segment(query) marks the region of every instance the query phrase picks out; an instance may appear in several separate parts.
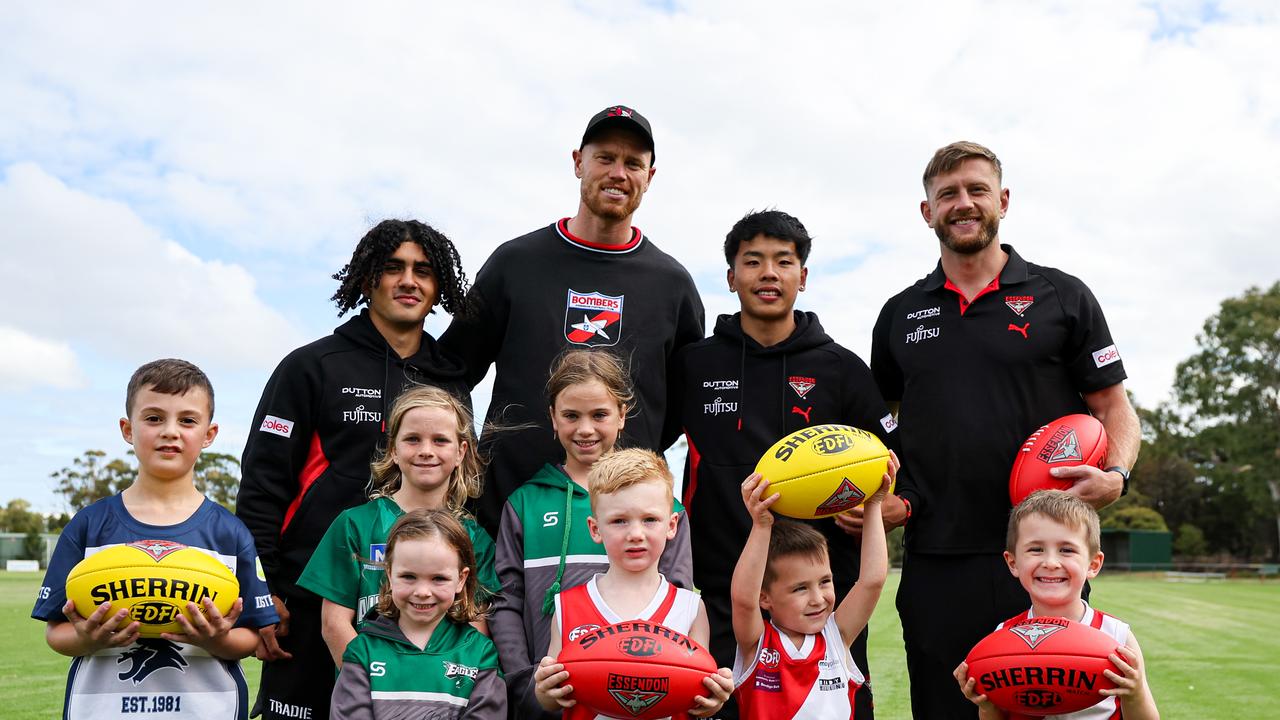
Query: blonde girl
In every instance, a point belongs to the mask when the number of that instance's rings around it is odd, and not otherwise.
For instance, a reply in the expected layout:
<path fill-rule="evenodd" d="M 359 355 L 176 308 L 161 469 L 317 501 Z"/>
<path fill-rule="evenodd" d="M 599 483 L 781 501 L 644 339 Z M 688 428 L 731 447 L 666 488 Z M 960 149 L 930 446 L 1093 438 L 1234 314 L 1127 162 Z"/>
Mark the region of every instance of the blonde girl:
<path fill-rule="evenodd" d="M 407 512 L 422 509 L 442 509 L 453 515 L 469 533 L 478 564 L 470 571 L 485 597 L 497 591 L 492 538 L 463 509 L 465 501 L 480 494 L 483 465 L 477 453 L 470 411 L 455 397 L 442 389 L 423 385 L 404 392 L 392 406 L 388 419 L 387 446 L 371 464 L 370 502 L 342 512 L 327 531 L 300 578 L 298 585 L 322 597 L 322 635 L 336 664 L 347 645 L 356 635 L 356 627 L 375 605 L 384 574 L 380 564 L 392 523 Z M 485 630 L 482 618 L 477 626 Z"/>

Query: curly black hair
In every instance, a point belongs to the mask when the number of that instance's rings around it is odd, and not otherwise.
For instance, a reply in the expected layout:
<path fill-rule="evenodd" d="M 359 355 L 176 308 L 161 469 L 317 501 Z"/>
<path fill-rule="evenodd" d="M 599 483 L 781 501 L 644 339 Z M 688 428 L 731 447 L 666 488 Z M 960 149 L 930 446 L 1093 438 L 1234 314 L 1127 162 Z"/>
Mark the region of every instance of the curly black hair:
<path fill-rule="evenodd" d="M 372 228 L 358 243 L 349 262 L 333 276 L 341 284 L 331 299 L 338 305 L 339 317 L 368 300 L 365 289 L 377 286 L 388 260 L 403 243 L 412 241 L 420 246 L 431 262 L 436 276 L 439 293 L 437 304 L 454 317 L 466 316 L 468 284 L 457 249 L 443 233 L 420 221 L 388 219 L 382 221 Z"/>

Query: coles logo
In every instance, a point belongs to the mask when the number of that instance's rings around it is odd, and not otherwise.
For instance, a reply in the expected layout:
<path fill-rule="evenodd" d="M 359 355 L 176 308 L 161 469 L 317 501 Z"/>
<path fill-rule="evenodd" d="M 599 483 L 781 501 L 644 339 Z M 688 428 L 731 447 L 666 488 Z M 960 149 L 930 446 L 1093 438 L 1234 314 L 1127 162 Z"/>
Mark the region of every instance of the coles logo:
<path fill-rule="evenodd" d="M 1093 351 L 1092 355 L 1097 369 L 1121 360 L 1118 350 L 1114 344 L 1106 347 Z"/>
<path fill-rule="evenodd" d="M 259 430 L 265 432 L 275 434 L 286 438 L 290 437 L 294 426 L 294 421 L 281 418 L 270 415 L 264 416 L 264 418 Z"/>

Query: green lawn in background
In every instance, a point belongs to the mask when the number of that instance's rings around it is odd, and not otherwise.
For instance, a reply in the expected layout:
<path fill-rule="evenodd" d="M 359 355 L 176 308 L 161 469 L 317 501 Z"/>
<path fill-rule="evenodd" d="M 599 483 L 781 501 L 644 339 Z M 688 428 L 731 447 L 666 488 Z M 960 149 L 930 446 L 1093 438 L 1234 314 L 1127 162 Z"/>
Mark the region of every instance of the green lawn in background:
<path fill-rule="evenodd" d="M 1237 580 L 1211 581 L 1199 584 L 1167 582 L 1162 575 L 1104 575 L 1093 582 L 1093 605 L 1131 623 L 1147 658 L 1149 678 L 1163 717 L 1207 720 L 1268 717 L 1274 714 L 1276 678 L 1280 678 L 1280 581 Z M 69 659 L 52 652 L 43 641 L 43 624 L 28 618 L 41 578 L 40 574 L 0 572 L 0 687 L 5 688 L 2 716 L 8 720 L 42 720 L 59 717 Z M 893 573 L 872 621 L 870 651 L 878 719 L 909 718 L 909 703 L 900 627 L 893 603 L 899 576 Z M 257 660 L 243 661 L 253 698 L 260 672 Z"/>

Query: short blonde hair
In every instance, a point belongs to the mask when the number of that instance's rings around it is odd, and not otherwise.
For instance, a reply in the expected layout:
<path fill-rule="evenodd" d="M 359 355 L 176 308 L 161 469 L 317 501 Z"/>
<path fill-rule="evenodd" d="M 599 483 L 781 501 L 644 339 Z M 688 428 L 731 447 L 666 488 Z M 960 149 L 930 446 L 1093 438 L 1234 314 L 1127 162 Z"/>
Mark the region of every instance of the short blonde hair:
<path fill-rule="evenodd" d="M 1077 530 L 1083 530 L 1090 555 L 1096 555 L 1100 550 L 1100 524 L 1099 517 L 1095 509 L 1076 496 L 1061 490 L 1043 490 L 1032 493 L 1011 511 L 1006 539 L 1007 550 L 1014 554 L 1018 539 L 1020 522 L 1033 515 L 1041 515 L 1059 524 Z"/>
<path fill-rule="evenodd" d="M 594 514 L 598 498 L 602 495 L 613 494 L 633 485 L 646 482 L 657 481 L 663 484 L 669 503 L 673 500 L 673 477 L 665 461 L 658 454 L 646 449 L 633 448 L 609 452 L 594 463 L 588 475 L 588 488 L 591 506 Z"/>
<path fill-rule="evenodd" d="M 965 161 L 971 159 L 984 159 L 991 163 L 994 168 L 998 181 L 1002 181 L 1002 164 L 994 152 L 982 145 L 967 141 L 957 141 L 937 150 L 925 169 L 923 180 L 925 191 L 929 191 L 931 181 L 939 175 L 954 171 Z"/>

